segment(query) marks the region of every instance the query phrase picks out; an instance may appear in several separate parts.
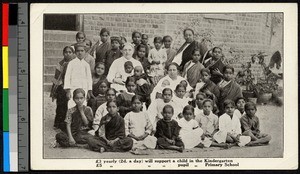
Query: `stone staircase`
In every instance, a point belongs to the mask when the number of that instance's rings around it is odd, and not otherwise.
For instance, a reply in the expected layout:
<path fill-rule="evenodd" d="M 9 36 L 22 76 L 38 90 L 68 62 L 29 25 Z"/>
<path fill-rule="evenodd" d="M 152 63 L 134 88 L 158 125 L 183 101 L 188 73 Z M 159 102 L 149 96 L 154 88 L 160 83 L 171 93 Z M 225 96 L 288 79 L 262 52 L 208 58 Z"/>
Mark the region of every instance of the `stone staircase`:
<path fill-rule="evenodd" d="M 48 30 L 44 30 L 44 63 L 43 82 L 44 90 L 45 92 L 49 92 L 51 90 L 52 82 L 54 75 L 57 63 L 61 60 L 63 59 L 63 48 L 68 45 L 70 45 L 76 42 L 75 36 L 77 32 L 78 31 L 68 31 Z"/>

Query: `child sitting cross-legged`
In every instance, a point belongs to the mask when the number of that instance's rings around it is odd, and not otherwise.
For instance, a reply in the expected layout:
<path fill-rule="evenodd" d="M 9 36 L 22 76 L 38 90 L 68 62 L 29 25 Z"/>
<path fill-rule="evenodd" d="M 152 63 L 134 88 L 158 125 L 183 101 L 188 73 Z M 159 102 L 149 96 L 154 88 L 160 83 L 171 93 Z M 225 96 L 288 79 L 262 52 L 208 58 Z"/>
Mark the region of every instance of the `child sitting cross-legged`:
<path fill-rule="evenodd" d="M 100 136 L 95 136 L 88 138 L 87 142 L 91 150 L 100 152 L 101 153 L 105 151 L 110 152 L 125 152 L 131 150 L 133 144 L 133 140 L 130 138 L 125 136 L 125 123 L 123 118 L 119 115 L 118 110 L 117 103 L 114 101 L 111 101 L 107 102 L 107 108 L 108 114 L 103 117 L 100 122 L 100 127 L 105 127 L 99 130 L 103 131 L 98 135 Z"/>
<path fill-rule="evenodd" d="M 137 95 L 136 95 L 132 97 L 132 111 L 126 114 L 125 119 L 124 117 L 125 123 L 125 132 L 128 138 L 129 136 L 133 141 L 133 145 L 132 150 L 135 154 L 135 152 L 140 153 L 137 151 L 141 150 L 150 149 L 154 149 L 156 145 L 156 141 L 157 139 L 153 136 L 149 135 L 152 133 L 153 128 L 147 113 L 142 111 L 142 104 L 141 97 Z"/>
<path fill-rule="evenodd" d="M 65 121 L 66 123 L 66 132 L 61 132 L 57 134 L 56 135 L 56 139 L 57 143 L 61 145 L 63 147 L 69 147 L 76 146 L 76 144 L 85 144 L 87 143 L 87 139 L 92 135 L 88 134 L 87 130 L 90 129 L 93 118 L 93 113 L 91 108 L 83 105 L 85 98 L 85 92 L 83 89 L 79 88 L 73 91 L 73 99 L 76 105 L 76 106 L 69 109 L 68 109 Z"/>
<path fill-rule="evenodd" d="M 250 142 L 250 137 L 245 136 L 241 136 L 241 124 L 239 119 L 235 114 L 234 116 L 235 104 L 232 100 L 225 100 L 224 103 L 224 107 L 225 113 L 219 117 L 219 132 L 215 133 L 213 138 L 219 143 L 223 143 L 224 142 L 234 144 L 236 144 L 240 146 L 244 146 L 246 144 Z"/>
<path fill-rule="evenodd" d="M 241 125 L 243 133 L 241 134 L 252 137 L 251 138 L 251 142 L 245 145 L 248 146 L 255 146 L 264 145 L 268 144 L 271 139 L 271 136 L 260 132 L 260 124 L 259 119 L 256 115 L 256 111 L 257 111 L 256 105 L 252 102 L 247 102 L 245 106 L 245 110 L 246 114 L 241 117 Z"/>
<path fill-rule="evenodd" d="M 199 124 L 203 131 L 203 133 L 201 137 L 201 144 L 205 147 L 211 147 L 209 146 L 220 147 L 229 148 L 229 145 L 226 143 L 218 143 L 213 139 L 213 135 L 218 131 L 219 127 L 219 123 L 218 116 L 215 115 L 212 111 L 214 105 L 212 100 L 210 99 L 205 99 L 203 102 L 203 110 L 197 115 L 195 115 L 195 119 Z"/>
<path fill-rule="evenodd" d="M 183 143 L 179 137 L 179 132 L 180 128 L 178 125 L 177 121 L 176 121 L 172 119 L 174 112 L 174 108 L 170 105 L 165 105 L 162 112 L 163 118 L 157 122 L 157 128 L 155 133 L 155 137 L 157 137 L 157 147 L 160 149 L 165 149 L 176 150 L 182 152 L 184 148 L 184 144 Z"/>
<path fill-rule="evenodd" d="M 193 106 L 189 105 L 188 105 L 183 108 L 183 118 L 181 118 L 178 122 L 179 127 L 181 128 L 179 133 L 179 137 L 180 137 L 184 144 L 185 149 L 190 149 L 196 147 L 201 141 L 201 137 L 203 133 L 203 131 L 199 126 L 198 122 L 194 119 L 195 115 L 194 114 L 194 110 Z"/>

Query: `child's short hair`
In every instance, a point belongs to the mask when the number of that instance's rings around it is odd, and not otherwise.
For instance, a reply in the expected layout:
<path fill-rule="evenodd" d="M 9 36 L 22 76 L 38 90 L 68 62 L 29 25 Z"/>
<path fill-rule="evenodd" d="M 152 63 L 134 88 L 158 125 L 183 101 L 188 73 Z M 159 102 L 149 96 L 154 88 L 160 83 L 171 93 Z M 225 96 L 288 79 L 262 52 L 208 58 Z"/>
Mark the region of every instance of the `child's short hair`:
<path fill-rule="evenodd" d="M 184 29 L 183 34 L 187 33 L 185 32 L 187 31 L 191 31 L 194 36 L 194 32 L 193 29 L 189 28 L 185 28 L 187 29 Z"/>
<path fill-rule="evenodd" d="M 164 113 L 166 109 L 169 108 L 173 111 L 171 112 L 174 113 L 174 108 L 170 105 L 166 104 L 168 105 L 166 105 L 163 107 L 163 111 Z"/>
<path fill-rule="evenodd" d="M 141 48 L 145 48 L 145 50 L 147 50 L 147 46 L 143 44 L 139 44 L 137 47 L 137 51 L 141 49 Z"/>
<path fill-rule="evenodd" d="M 67 49 L 69 49 L 73 52 L 71 53 L 74 53 L 74 51 L 73 47 L 69 46 L 65 46 L 63 50 L 64 53 Z"/>
<path fill-rule="evenodd" d="M 171 91 L 171 95 L 173 95 L 173 93 L 172 89 L 168 88 L 164 88 L 162 92 L 163 95 L 166 91 Z"/>
<path fill-rule="evenodd" d="M 73 93 L 73 99 L 77 94 L 82 93 L 83 95 L 84 96 L 85 96 L 85 92 L 82 88 L 78 88 L 74 90 Z"/>
<path fill-rule="evenodd" d="M 222 72 L 224 75 L 224 73 L 227 69 L 231 69 L 233 74 L 234 72 L 234 68 L 230 65 L 225 65 Z"/>
<path fill-rule="evenodd" d="M 116 96 L 117 91 L 113 88 L 109 88 L 106 92 L 106 94 L 107 96 L 109 92 L 112 91 L 113 91 Z"/>
<path fill-rule="evenodd" d="M 148 35 L 146 34 L 142 34 L 141 37 L 147 36 L 148 39 Z"/>
<path fill-rule="evenodd" d="M 155 37 L 154 39 L 154 43 L 158 42 L 160 43 L 164 42 L 163 41 L 162 37 Z"/>
<path fill-rule="evenodd" d="M 118 108 L 118 106 L 116 100 L 111 100 L 113 101 L 107 101 L 106 106 L 108 107 L 110 103 L 115 103 Z"/>
<path fill-rule="evenodd" d="M 112 43 L 113 41 L 117 41 L 120 45 L 120 41 L 121 39 L 117 36 L 112 36 L 111 38 L 110 36 L 111 42 Z"/>
<path fill-rule="evenodd" d="M 255 110 L 257 110 L 256 105 L 255 103 L 251 102 L 247 102 L 245 105 L 245 110 L 247 110 L 250 106 L 251 108 L 251 106 L 255 108 Z"/>
<path fill-rule="evenodd" d="M 108 29 L 104 28 L 102 28 L 100 32 L 100 36 L 104 34 L 104 33 L 108 33 L 106 34 L 110 35 L 110 31 Z"/>
<path fill-rule="evenodd" d="M 196 94 L 196 98 L 198 95 L 201 95 L 205 98 L 207 98 L 207 95 L 205 94 L 206 93 L 200 92 Z"/>
<path fill-rule="evenodd" d="M 137 31 L 133 31 L 132 33 L 132 37 L 133 39 L 135 35 L 138 34 L 141 36 L 142 36 L 142 33 Z"/>
<path fill-rule="evenodd" d="M 86 34 L 84 32 L 81 31 L 77 32 L 76 37 L 76 38 L 80 37 L 78 36 L 82 34 L 84 37 L 85 38 L 86 38 Z"/>
<path fill-rule="evenodd" d="M 186 90 L 186 86 L 182 84 L 178 84 L 175 89 L 176 91 L 180 88 L 182 88 L 180 87 L 184 88 L 184 90 Z"/>
<path fill-rule="evenodd" d="M 88 45 L 92 46 L 92 41 L 89 39 L 85 39 L 85 41 L 83 42 L 90 44 Z"/>
<path fill-rule="evenodd" d="M 213 53 L 216 49 L 220 49 L 221 51 L 223 50 L 219 47 L 214 47 L 212 50 Z"/>
<path fill-rule="evenodd" d="M 86 45 L 82 43 L 76 43 L 74 46 L 76 52 L 78 49 L 78 48 L 83 47 L 85 51 L 86 49 Z"/>
<path fill-rule="evenodd" d="M 236 106 L 239 100 L 244 100 L 245 101 L 247 100 L 243 97 L 239 97 L 235 100 L 235 104 Z"/>
<path fill-rule="evenodd" d="M 167 70 L 169 70 L 170 66 L 175 66 L 178 71 L 179 69 L 179 65 L 177 63 L 173 62 L 171 63 L 167 66 Z"/>
<path fill-rule="evenodd" d="M 234 101 L 233 101 L 229 99 L 228 99 L 224 101 L 224 108 L 229 105 L 231 105 L 235 107 L 235 105 Z"/>
<path fill-rule="evenodd" d="M 134 77 L 130 76 L 128 77 L 127 78 L 125 83 L 126 87 L 130 81 L 131 82 L 135 83 L 136 81 L 136 79 Z"/>
<path fill-rule="evenodd" d="M 134 100 L 138 100 L 142 102 L 142 97 L 139 95 L 134 95 L 131 100 L 131 104 L 132 102 L 133 104 Z"/>
<path fill-rule="evenodd" d="M 211 75 L 210 70 L 208 68 L 204 68 L 200 70 L 201 75 L 203 75 L 204 71 L 205 72 L 210 75 Z"/>
<path fill-rule="evenodd" d="M 183 109 L 183 112 L 181 113 L 185 114 L 187 110 L 191 110 L 194 114 L 194 107 L 190 105 L 186 105 Z"/>
<path fill-rule="evenodd" d="M 167 35 L 163 37 L 163 42 L 165 42 L 167 38 L 170 38 L 172 42 L 172 40 L 173 40 L 171 36 Z"/>
<path fill-rule="evenodd" d="M 201 52 L 200 49 L 197 48 L 192 51 L 192 55 L 196 52 L 198 51 L 200 53 Z"/>
<path fill-rule="evenodd" d="M 187 89 L 188 83 L 186 80 L 181 80 L 183 81 L 180 81 L 180 84 L 184 85 Z"/>
<path fill-rule="evenodd" d="M 120 40 L 125 40 L 123 41 L 127 42 L 127 39 L 125 38 L 126 37 L 120 36 Z"/>
<path fill-rule="evenodd" d="M 127 61 L 124 63 L 124 67 L 128 67 L 129 66 L 133 67 L 133 63 L 131 61 Z"/>
<path fill-rule="evenodd" d="M 205 99 L 203 102 L 203 105 L 208 102 L 212 104 L 211 105 L 213 108 L 214 104 L 213 100 L 209 99 Z"/>

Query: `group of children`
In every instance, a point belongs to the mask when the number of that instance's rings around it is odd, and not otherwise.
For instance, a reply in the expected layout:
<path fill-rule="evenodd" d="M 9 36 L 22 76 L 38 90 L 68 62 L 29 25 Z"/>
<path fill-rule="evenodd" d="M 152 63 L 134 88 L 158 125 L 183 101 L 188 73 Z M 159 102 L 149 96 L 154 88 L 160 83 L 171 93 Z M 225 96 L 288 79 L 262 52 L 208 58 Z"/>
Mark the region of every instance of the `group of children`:
<path fill-rule="evenodd" d="M 154 38 L 154 48 L 148 44 L 148 35 L 133 31 L 132 37 L 133 43 L 129 45 L 124 37 L 110 37 L 110 32 L 106 29 L 101 29 L 100 34 L 101 40 L 94 45 L 88 40 L 83 32 L 78 32 L 76 36 L 76 43 L 63 49 L 64 59 L 58 63 L 51 92 L 51 97 L 56 100 L 57 106 L 54 127 L 62 130 L 56 136 L 56 140 L 60 146 L 69 147 L 79 144 L 87 144 L 91 150 L 101 152 L 107 151 L 120 152 L 130 151 L 136 153 L 146 149 L 168 149 L 180 151 L 196 147 L 206 148 L 211 146 L 229 148 L 234 145 L 245 146 L 261 145 L 268 144 L 271 139 L 269 135 L 260 133 L 259 120 L 255 113 L 257 109 L 255 104 L 244 99 L 239 85 L 234 81 L 234 68 L 228 65 L 224 65 L 222 61 L 222 49 L 218 47 L 212 49 L 211 57 L 202 60 L 199 48 L 193 50 L 189 61 L 185 64 L 180 76 L 177 77 L 178 65 L 172 61 L 176 55 L 176 51 L 171 48 L 172 38 L 168 36 Z M 174 80 L 168 78 L 173 72 Z"/>

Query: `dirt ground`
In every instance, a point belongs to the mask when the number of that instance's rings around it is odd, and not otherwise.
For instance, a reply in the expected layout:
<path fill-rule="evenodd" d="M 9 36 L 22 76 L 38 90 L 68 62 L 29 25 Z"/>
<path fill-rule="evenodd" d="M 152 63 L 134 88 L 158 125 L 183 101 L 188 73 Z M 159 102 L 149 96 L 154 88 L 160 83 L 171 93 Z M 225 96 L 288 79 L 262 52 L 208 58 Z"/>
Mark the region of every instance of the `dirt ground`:
<path fill-rule="evenodd" d="M 261 132 L 270 134 L 272 137 L 270 144 L 266 146 L 252 147 L 233 147 L 229 149 L 222 149 L 214 147 L 212 148 L 195 148 L 190 150 L 186 150 L 182 153 L 168 150 L 149 150 L 147 155 L 134 155 L 129 152 L 123 153 L 109 152 L 101 153 L 90 151 L 86 146 L 70 148 L 62 148 L 60 147 L 52 148 L 50 143 L 54 142 L 57 131 L 53 129 L 56 104 L 50 100 L 49 93 L 44 93 L 44 144 L 44 158 L 58 159 L 75 158 L 91 159 L 120 158 L 167 158 L 171 157 L 176 158 L 191 157 L 195 158 L 198 157 L 202 158 L 209 157 L 217 157 L 221 158 L 225 157 L 232 158 L 279 158 L 283 156 L 283 129 L 283 123 L 284 119 L 283 112 L 283 106 L 279 107 L 272 105 L 257 105 L 257 115 L 260 119 L 261 127 Z"/>

